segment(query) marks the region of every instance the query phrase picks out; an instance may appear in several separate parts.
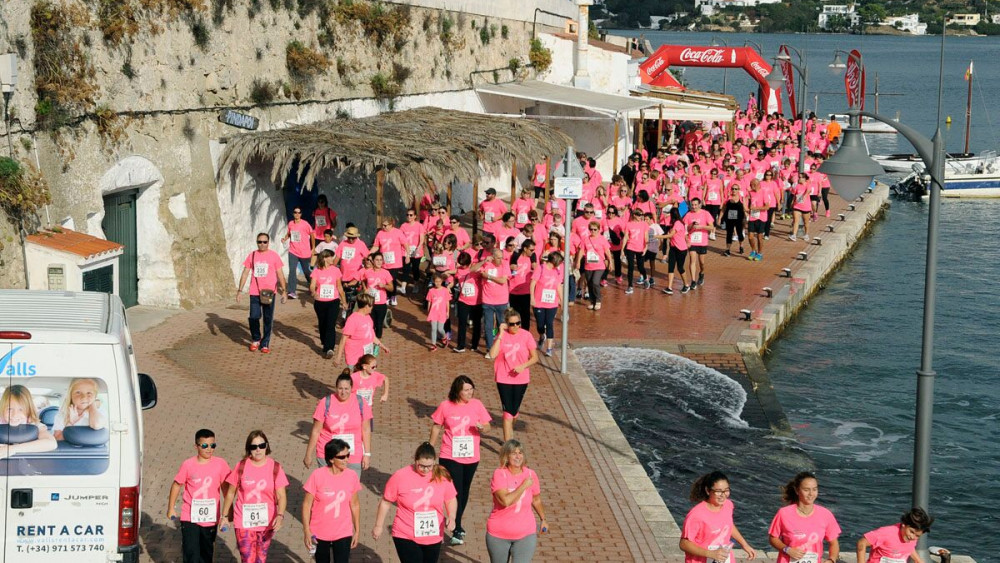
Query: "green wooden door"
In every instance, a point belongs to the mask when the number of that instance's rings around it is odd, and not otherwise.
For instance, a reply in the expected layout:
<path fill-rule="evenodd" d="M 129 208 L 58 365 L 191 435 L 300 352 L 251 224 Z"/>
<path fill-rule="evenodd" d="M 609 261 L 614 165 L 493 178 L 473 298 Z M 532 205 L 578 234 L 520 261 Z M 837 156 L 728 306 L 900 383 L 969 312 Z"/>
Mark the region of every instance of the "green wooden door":
<path fill-rule="evenodd" d="M 119 295 L 126 307 L 135 306 L 138 302 L 137 249 L 136 240 L 136 201 L 139 190 L 131 190 L 124 192 L 119 192 L 104 197 L 105 213 L 102 225 L 106 238 L 124 246 L 123 254 L 119 260 Z"/>

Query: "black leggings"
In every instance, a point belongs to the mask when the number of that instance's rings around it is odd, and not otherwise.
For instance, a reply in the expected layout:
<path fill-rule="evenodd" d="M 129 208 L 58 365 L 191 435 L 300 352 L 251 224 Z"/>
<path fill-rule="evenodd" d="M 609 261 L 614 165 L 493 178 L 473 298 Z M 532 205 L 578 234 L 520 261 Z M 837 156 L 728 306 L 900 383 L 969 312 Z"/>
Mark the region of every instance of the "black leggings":
<path fill-rule="evenodd" d="M 612 250 L 611 252 L 613 259 L 615 276 L 619 278 L 622 276 L 622 250 Z"/>
<path fill-rule="evenodd" d="M 530 315 L 531 311 L 530 300 L 530 294 L 525 294 L 521 295 L 509 294 L 509 301 L 510 307 L 516 311 L 520 315 L 522 329 L 526 330 L 530 330 Z"/>
<path fill-rule="evenodd" d="M 417 257 L 413 257 L 415 258 L 410 258 L 408 266 L 409 272 L 409 276 L 411 283 L 415 285 L 419 282 L 420 274 L 420 267 L 422 258 Z"/>
<path fill-rule="evenodd" d="M 374 304 L 370 315 L 373 321 L 375 334 L 377 338 L 382 339 L 384 324 L 388 308 L 386 304 Z"/>
<path fill-rule="evenodd" d="M 462 516 L 468 502 L 471 485 L 478 466 L 478 462 L 465 464 L 450 459 L 442 458 L 438 462 L 448 470 L 457 492 L 457 509 L 455 521 L 455 533 L 464 532 L 462 525 Z"/>
<path fill-rule="evenodd" d="M 318 563 L 348 563 L 350 559 L 350 547 L 352 540 L 352 536 L 348 536 L 334 541 L 316 540 L 317 548 L 315 555 L 315 561 Z"/>
<path fill-rule="evenodd" d="M 764 226 L 764 236 L 770 236 L 771 227 L 776 213 L 777 207 L 771 207 L 768 211 L 768 219 Z"/>
<path fill-rule="evenodd" d="M 400 563 L 438 563 L 442 542 L 429 545 L 425 545 L 417 544 L 415 541 L 394 537 L 393 540 Z"/>
<path fill-rule="evenodd" d="M 742 222 L 738 220 L 726 220 L 726 242 L 727 246 L 731 244 L 737 235 L 741 246 L 744 240 L 744 231 Z"/>
<path fill-rule="evenodd" d="M 404 271 L 403 267 L 399 267 L 401 268 L 388 269 L 392 277 L 393 283 L 393 291 L 387 291 L 387 298 L 392 298 L 396 296 L 398 292 L 400 281 L 403 277 Z"/>
<path fill-rule="evenodd" d="M 685 264 L 688 252 L 688 250 L 680 250 L 675 247 L 671 246 L 668 255 L 668 273 L 674 273 L 675 267 L 680 274 L 685 274 Z"/>
<path fill-rule="evenodd" d="M 627 275 L 628 287 L 632 288 L 633 284 L 634 270 L 637 266 L 641 277 L 646 278 L 646 271 L 644 263 L 644 251 L 637 251 L 625 250 L 627 261 Z"/>
<path fill-rule="evenodd" d="M 335 350 L 336 346 L 336 328 L 340 315 L 340 298 L 330 301 L 314 301 L 314 309 L 317 316 L 320 338 L 324 353 Z"/>
<path fill-rule="evenodd" d="M 478 347 L 481 336 L 482 328 L 482 320 L 483 314 L 481 305 L 471 305 L 458 301 L 457 304 L 457 349 L 466 349 L 466 336 L 468 329 L 468 325 L 470 318 L 472 321 L 472 336 L 470 349 L 474 349 Z"/>
<path fill-rule="evenodd" d="M 830 188 L 821 188 L 821 195 L 824 206 L 826 211 L 829 211 L 830 207 L 829 200 L 829 196 Z"/>
<path fill-rule="evenodd" d="M 705 204 L 704 208 L 709 212 L 712 217 L 715 224 L 718 224 L 718 219 L 720 211 L 720 205 L 712 204 Z M 666 230 L 663 232 L 667 232 Z"/>
<path fill-rule="evenodd" d="M 497 383 L 498 392 L 501 400 L 503 412 L 508 415 L 517 416 L 522 401 L 529 384 L 509 384 Z"/>
<path fill-rule="evenodd" d="M 535 307 L 534 311 L 537 329 L 540 337 L 544 336 L 549 339 L 554 339 L 554 320 L 557 312 L 557 308 L 541 308 Z"/>

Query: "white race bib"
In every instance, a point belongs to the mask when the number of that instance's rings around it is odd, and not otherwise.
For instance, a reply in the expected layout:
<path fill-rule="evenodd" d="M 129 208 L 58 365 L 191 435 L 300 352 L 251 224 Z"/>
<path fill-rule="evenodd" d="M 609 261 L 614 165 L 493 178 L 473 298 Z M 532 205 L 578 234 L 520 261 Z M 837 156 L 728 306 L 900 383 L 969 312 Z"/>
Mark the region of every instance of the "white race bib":
<path fill-rule="evenodd" d="M 474 297 L 476 294 L 476 287 L 474 283 L 470 282 L 464 282 L 461 287 L 461 291 L 463 296 L 468 297 Z"/>
<path fill-rule="evenodd" d="M 883 556 L 881 559 L 881 563 L 907 563 L 907 558 L 892 558 Z"/>
<path fill-rule="evenodd" d="M 331 437 L 331 439 L 340 439 L 348 444 L 350 453 L 353 454 L 355 446 L 355 434 L 336 434 Z"/>
<path fill-rule="evenodd" d="M 806 552 L 803 557 L 797 560 L 793 560 L 789 563 L 818 563 L 819 559 L 819 554 L 814 552 Z M 883 562 L 884 560 L 887 558 L 883 558 Z"/>
<path fill-rule="evenodd" d="M 326 216 L 322 215 L 318 215 L 316 216 L 315 217 L 315 222 L 317 227 L 326 227 L 327 225 L 327 221 Z"/>
<path fill-rule="evenodd" d="M 484 221 L 488 223 L 493 222 L 494 220 L 494 216 L 495 216 L 494 212 L 485 212 L 484 215 Z"/>
<path fill-rule="evenodd" d="M 454 436 L 452 439 L 452 457 L 458 459 L 463 459 L 472 458 L 474 455 L 474 445 L 473 436 Z"/>
<path fill-rule="evenodd" d="M 600 219 L 603 218 L 603 210 L 601 209 L 595 209 L 594 211 L 594 215 L 596 219 Z"/>
<path fill-rule="evenodd" d="M 551 289 L 543 289 L 541 293 L 541 299 L 542 303 L 549 304 L 554 304 L 556 301 L 556 291 Z"/>
<path fill-rule="evenodd" d="M 380 290 L 377 288 L 369 288 L 366 293 L 372 297 L 374 299 L 378 300 L 380 297 Z"/>
<path fill-rule="evenodd" d="M 516 222 L 520 224 L 524 224 L 528 222 L 528 215 L 527 213 L 519 212 L 516 218 Z"/>
<path fill-rule="evenodd" d="M 710 201 L 717 201 L 719 198 L 719 193 L 716 191 L 709 191 L 708 194 L 707 199 Z"/>
<path fill-rule="evenodd" d="M 269 522 L 268 506 L 267 503 L 254 503 L 252 504 L 244 504 L 242 507 L 242 528 L 244 529 L 268 526 Z"/>
<path fill-rule="evenodd" d="M 499 271 L 495 268 L 491 268 L 486 270 L 487 275 L 491 277 L 495 277 Z"/>
<path fill-rule="evenodd" d="M 384 252 L 383 254 L 384 260 L 386 264 L 395 264 L 396 261 L 395 256 L 395 252 Z"/>
<path fill-rule="evenodd" d="M 408 248 L 408 257 L 412 257 L 416 256 L 417 251 L 417 247 L 414 245 L 409 245 Z"/>
<path fill-rule="evenodd" d="M 758 210 L 754 210 L 750 212 L 750 217 L 754 219 L 759 219 L 762 213 Z"/>
<path fill-rule="evenodd" d="M 319 292 L 319 299 L 333 300 L 336 296 L 336 286 L 332 284 L 321 284 Z"/>
<path fill-rule="evenodd" d="M 290 236 L 291 242 L 292 242 L 296 243 L 301 242 L 301 232 L 297 231 L 292 231 L 290 232 Z"/>
<path fill-rule="evenodd" d="M 739 211 L 737 210 L 732 209 L 728 211 L 727 218 L 729 220 L 737 220 L 739 215 Z"/>
<path fill-rule="evenodd" d="M 360 397 L 370 406 L 372 406 L 373 389 L 358 389 L 356 393 Z"/>
<path fill-rule="evenodd" d="M 703 231 L 696 231 L 691 233 L 690 238 L 690 242 L 693 244 L 699 244 L 703 242 Z"/>
<path fill-rule="evenodd" d="M 354 258 L 356 254 L 356 249 L 349 247 L 344 247 L 342 254 L 342 260 L 346 261 L 350 261 Z"/>
<path fill-rule="evenodd" d="M 210 523 L 216 523 L 218 506 L 216 499 L 192 499 L 191 503 L 190 522 L 195 524 Z"/>
<path fill-rule="evenodd" d="M 435 267 L 445 267 L 447 262 L 446 257 L 442 255 L 438 255 L 433 257 L 432 262 Z"/>
<path fill-rule="evenodd" d="M 363 350 L 363 354 L 373 354 L 374 352 L 374 343 L 369 343 L 364 346 Z"/>
<path fill-rule="evenodd" d="M 414 512 L 414 524 L 413 522 L 414 535 L 416 538 L 427 537 L 435 537 L 440 535 L 438 515 L 436 511 L 432 511 Z"/>
<path fill-rule="evenodd" d="M 588 263 L 598 263 L 600 260 L 600 256 L 596 252 L 591 250 L 587 252 L 586 257 Z"/>
<path fill-rule="evenodd" d="M 268 276 L 269 268 L 269 263 L 262 263 L 260 264 L 254 263 L 254 277 L 260 278 Z"/>
<path fill-rule="evenodd" d="M 804 201 L 805 197 L 805 194 L 803 193 L 804 194 L 800 194 L 795 197 L 795 201 L 796 203 L 800 203 Z"/>

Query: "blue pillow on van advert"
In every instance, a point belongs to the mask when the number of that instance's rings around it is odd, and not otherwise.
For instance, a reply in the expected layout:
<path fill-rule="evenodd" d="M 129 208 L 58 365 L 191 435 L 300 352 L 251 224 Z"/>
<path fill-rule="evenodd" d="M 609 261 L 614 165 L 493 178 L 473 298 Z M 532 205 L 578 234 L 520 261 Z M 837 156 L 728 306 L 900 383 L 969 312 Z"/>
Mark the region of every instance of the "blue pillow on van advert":
<path fill-rule="evenodd" d="M 5 444 L 20 444 L 36 440 L 38 439 L 39 431 L 38 427 L 32 424 L 22 424 L 16 425 L 0 424 L 0 443 Z"/>
<path fill-rule="evenodd" d="M 79 446 L 100 446 L 106 444 L 109 440 L 109 432 L 107 428 L 95 429 L 89 427 L 75 426 L 70 426 L 63 429 L 63 439 L 67 442 Z"/>

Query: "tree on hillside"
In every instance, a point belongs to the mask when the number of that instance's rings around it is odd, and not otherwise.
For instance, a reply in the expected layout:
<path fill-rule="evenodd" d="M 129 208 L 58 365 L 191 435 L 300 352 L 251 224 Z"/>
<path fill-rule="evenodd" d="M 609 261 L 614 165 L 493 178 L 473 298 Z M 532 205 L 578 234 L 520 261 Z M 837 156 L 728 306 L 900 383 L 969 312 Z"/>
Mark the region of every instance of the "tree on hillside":
<path fill-rule="evenodd" d="M 879 23 L 887 17 L 886 9 L 883 5 L 874 3 L 868 3 L 863 5 L 858 9 L 858 13 L 864 23 L 875 24 Z"/>

